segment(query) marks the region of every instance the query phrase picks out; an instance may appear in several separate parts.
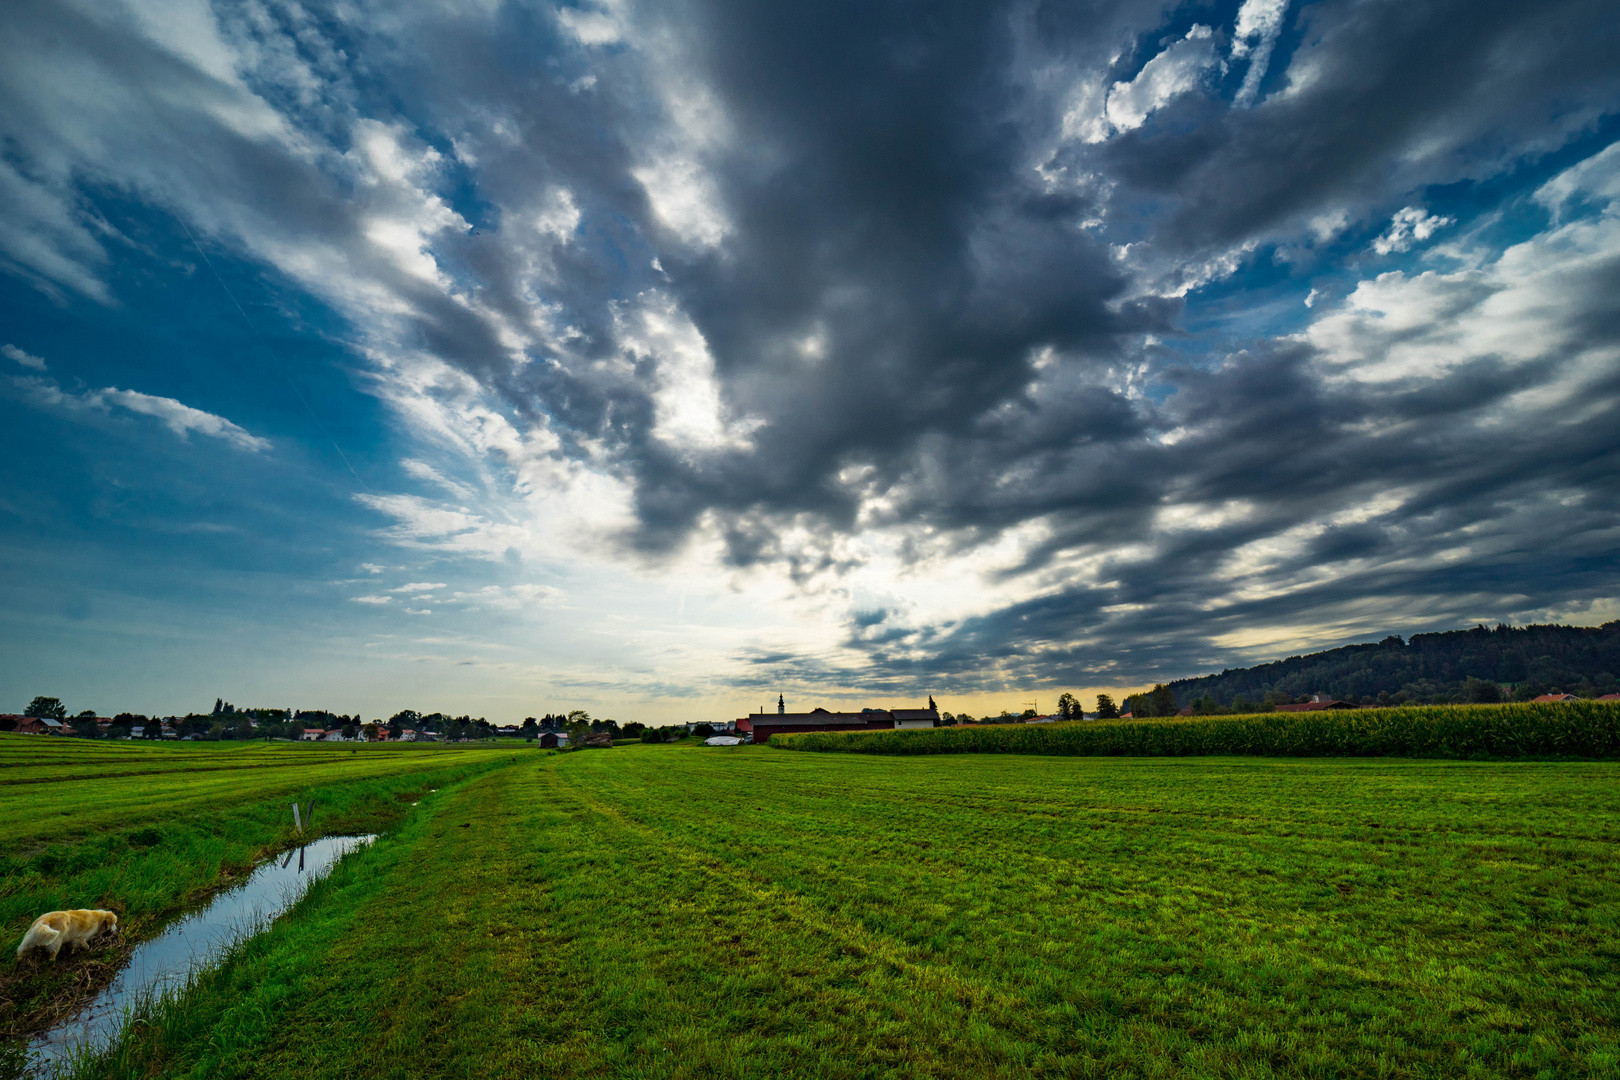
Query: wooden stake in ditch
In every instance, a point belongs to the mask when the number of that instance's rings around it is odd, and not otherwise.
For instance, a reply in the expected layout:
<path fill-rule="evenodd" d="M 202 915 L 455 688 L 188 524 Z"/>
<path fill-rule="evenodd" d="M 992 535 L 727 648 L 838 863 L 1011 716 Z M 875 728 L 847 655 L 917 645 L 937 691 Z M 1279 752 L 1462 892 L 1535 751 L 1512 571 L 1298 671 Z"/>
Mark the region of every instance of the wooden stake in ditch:
<path fill-rule="evenodd" d="M 300 814 L 300 805 L 295 801 L 292 805 L 292 809 L 295 827 L 301 835 L 303 832 L 303 826 Z"/>

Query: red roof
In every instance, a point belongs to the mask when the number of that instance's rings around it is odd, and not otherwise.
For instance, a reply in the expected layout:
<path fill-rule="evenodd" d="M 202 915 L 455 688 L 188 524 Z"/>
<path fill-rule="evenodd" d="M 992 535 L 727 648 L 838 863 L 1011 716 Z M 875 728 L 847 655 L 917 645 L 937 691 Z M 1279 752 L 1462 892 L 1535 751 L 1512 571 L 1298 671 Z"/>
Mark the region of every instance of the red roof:
<path fill-rule="evenodd" d="M 1304 712 L 1308 711 L 1356 709 L 1360 707 L 1352 702 L 1336 701 L 1314 701 L 1296 704 L 1285 704 L 1276 706 L 1277 711 L 1292 712 Z"/>
<path fill-rule="evenodd" d="M 1578 700 L 1575 694 L 1546 694 L 1535 697 L 1531 700 L 1534 702 L 1565 702 Z"/>
<path fill-rule="evenodd" d="M 1610 694 L 1603 695 L 1596 699 L 1600 701 L 1620 701 L 1620 693 Z"/>

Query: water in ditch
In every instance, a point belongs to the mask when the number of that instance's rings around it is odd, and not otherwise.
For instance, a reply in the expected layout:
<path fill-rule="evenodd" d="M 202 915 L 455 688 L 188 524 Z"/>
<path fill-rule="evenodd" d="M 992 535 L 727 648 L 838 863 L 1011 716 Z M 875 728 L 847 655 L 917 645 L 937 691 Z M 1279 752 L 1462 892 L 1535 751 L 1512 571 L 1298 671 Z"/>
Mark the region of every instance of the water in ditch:
<path fill-rule="evenodd" d="M 324 876 L 339 859 L 375 836 L 328 836 L 262 863 L 245 883 L 221 893 L 204 908 L 175 922 L 162 934 L 137 946 L 115 980 L 73 1017 L 30 1042 L 28 1075 L 48 1078 L 75 1055 L 106 1049 L 121 1032 L 129 1007 L 147 996 L 181 989 L 195 971 L 211 966 L 230 946 L 265 929 L 273 919 L 297 902 L 312 882 Z"/>

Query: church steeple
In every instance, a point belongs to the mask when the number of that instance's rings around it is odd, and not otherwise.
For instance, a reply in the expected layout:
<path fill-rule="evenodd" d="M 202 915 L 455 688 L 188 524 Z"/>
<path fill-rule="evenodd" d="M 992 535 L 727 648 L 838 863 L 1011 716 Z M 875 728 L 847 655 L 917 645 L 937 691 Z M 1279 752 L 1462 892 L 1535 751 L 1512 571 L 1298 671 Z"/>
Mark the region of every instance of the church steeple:
<path fill-rule="evenodd" d="M 785 701 L 783 696 L 779 693 L 778 708 L 778 715 L 785 715 Z"/>

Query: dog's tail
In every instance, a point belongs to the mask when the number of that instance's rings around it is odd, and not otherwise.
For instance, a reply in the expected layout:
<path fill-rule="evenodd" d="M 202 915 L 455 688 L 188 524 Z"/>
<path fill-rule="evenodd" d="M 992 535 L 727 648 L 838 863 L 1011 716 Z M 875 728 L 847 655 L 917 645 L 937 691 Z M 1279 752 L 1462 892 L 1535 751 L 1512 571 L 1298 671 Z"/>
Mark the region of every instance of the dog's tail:
<path fill-rule="evenodd" d="M 30 929 L 16 951 L 19 960 L 27 950 L 37 947 L 42 947 L 46 948 L 60 936 L 61 932 L 47 925 L 36 925 Z"/>

